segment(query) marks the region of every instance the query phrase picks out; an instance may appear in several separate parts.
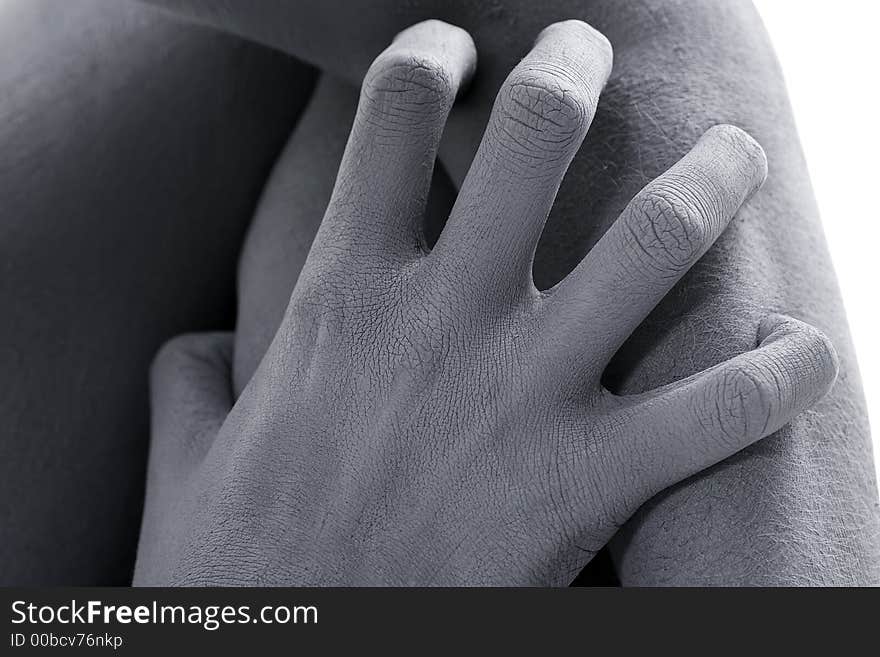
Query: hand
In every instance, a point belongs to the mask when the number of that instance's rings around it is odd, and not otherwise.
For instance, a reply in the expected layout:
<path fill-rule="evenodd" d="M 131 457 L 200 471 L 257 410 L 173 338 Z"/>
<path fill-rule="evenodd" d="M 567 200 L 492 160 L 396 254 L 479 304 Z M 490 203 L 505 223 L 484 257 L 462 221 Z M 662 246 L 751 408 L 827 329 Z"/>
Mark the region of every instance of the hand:
<path fill-rule="evenodd" d="M 641 191 L 578 267 L 554 289 L 538 293 L 531 279 L 532 255 L 560 181 L 585 135 L 612 62 L 607 40 L 583 23 L 572 21 L 549 26 L 502 87 L 476 157 L 438 244 L 427 254 L 421 235 L 421 219 L 442 127 L 458 90 L 475 68 L 475 50 L 466 32 L 432 20 L 404 31 L 369 70 L 333 196 L 278 333 L 254 378 L 233 407 L 229 381 L 230 335 L 187 336 L 165 346 L 153 367 L 154 423 L 145 515 L 135 581 L 145 584 L 566 584 L 642 503 L 664 488 L 723 459 L 777 429 L 824 394 L 837 374 L 834 350 L 821 333 L 795 320 L 769 316 L 760 329 L 755 350 L 660 390 L 632 397 L 617 397 L 601 387 L 600 378 L 610 358 L 656 303 L 707 249 L 767 174 L 762 150 L 748 135 L 728 125 L 710 129 L 683 159 Z"/>

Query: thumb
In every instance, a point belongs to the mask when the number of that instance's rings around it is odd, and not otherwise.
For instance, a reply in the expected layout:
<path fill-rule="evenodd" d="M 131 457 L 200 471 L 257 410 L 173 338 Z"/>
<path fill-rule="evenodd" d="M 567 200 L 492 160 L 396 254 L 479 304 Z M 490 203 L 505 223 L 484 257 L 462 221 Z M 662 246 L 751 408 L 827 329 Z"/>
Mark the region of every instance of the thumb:
<path fill-rule="evenodd" d="M 172 339 L 161 348 L 152 365 L 150 381 L 151 395 L 151 439 L 145 500 L 134 577 L 135 585 L 170 581 L 167 569 L 174 560 L 167 558 L 178 549 L 179 533 L 176 523 L 184 517 L 179 512 L 182 488 L 186 486 L 189 475 L 206 454 L 232 406 L 230 367 L 233 337 L 231 333 L 186 334 Z"/>
<path fill-rule="evenodd" d="M 174 338 L 161 348 L 152 365 L 150 385 L 151 393 L 151 440 L 149 474 L 150 478 L 180 475 L 182 467 L 187 470 L 202 459 L 232 407 L 230 363 L 232 354 L 233 337 L 231 333 L 185 334 Z"/>

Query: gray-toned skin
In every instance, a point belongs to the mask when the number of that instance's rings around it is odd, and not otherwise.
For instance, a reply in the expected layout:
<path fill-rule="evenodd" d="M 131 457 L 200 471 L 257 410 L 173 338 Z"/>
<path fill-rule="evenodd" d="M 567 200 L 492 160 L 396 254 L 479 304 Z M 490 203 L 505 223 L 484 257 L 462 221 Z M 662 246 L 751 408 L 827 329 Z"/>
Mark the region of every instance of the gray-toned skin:
<path fill-rule="evenodd" d="M 538 292 L 532 280 L 532 258 L 559 184 L 586 134 L 611 66 L 611 46 L 598 32 L 576 20 L 549 26 L 500 89 L 487 129 L 438 242 L 428 253 L 422 225 L 434 158 L 454 95 L 475 69 L 475 49 L 466 31 L 432 20 L 407 29 L 377 58 L 368 72 L 330 202 L 275 339 L 250 383 L 233 406 L 230 382 L 231 335 L 192 335 L 173 340 L 159 355 L 153 369 L 153 437 L 136 584 L 566 584 L 642 503 L 664 489 L 775 431 L 827 393 L 837 373 L 836 355 L 827 337 L 801 322 L 776 315 L 765 317 L 756 336 L 758 348 L 684 380 L 635 396 L 615 396 L 599 384 L 609 360 L 655 305 L 711 245 L 766 177 L 765 153 L 746 133 L 727 125 L 710 129 L 682 159 L 642 190 L 575 270 L 550 291 Z"/>
<path fill-rule="evenodd" d="M 149 416 L 148 367 L 162 343 L 180 332 L 233 326 L 235 268 L 241 241 L 267 175 L 311 87 L 312 73 L 281 54 L 202 28 L 178 24 L 145 5 L 107 0 L 6 0 L 0 4 L 0 359 L 0 585 L 129 584 L 141 516 Z"/>
<path fill-rule="evenodd" d="M 536 254 L 535 277 L 539 288 L 550 287 L 568 273 L 605 231 L 631 197 L 684 153 L 708 127 L 722 122 L 738 125 L 756 137 L 768 153 L 772 168 L 767 182 L 708 253 L 630 338 L 609 366 L 604 382 L 617 393 L 639 392 L 685 377 L 752 348 L 761 316 L 777 310 L 820 326 L 835 342 L 842 372 L 828 397 L 770 438 L 651 500 L 610 545 L 623 584 L 880 584 L 880 517 L 867 422 L 856 363 L 780 72 L 763 26 L 749 1 L 713 1 L 507 0 L 503 2 L 366 0 L 355 5 L 339 0 L 262 2 L 258 7 L 244 0 L 175 0 L 173 10 L 295 53 L 350 81 L 356 81 L 393 33 L 422 18 L 440 17 L 471 31 L 482 55 L 479 74 L 452 115 L 440 156 L 454 181 L 461 181 L 478 144 L 494 94 L 512 65 L 527 51 L 540 28 L 558 19 L 580 17 L 600 29 L 615 46 L 615 65 L 586 145 L 573 161 Z M 280 317 L 288 299 L 277 284 L 259 286 L 278 271 L 261 271 L 263 261 L 253 249 L 242 261 L 242 304 L 266 317 Z M 267 343 L 263 332 L 248 333 L 255 324 L 240 315 L 236 346 L 236 382 L 246 382 Z M 302 264 L 292 250 L 290 283 Z M 310 195 L 302 214 L 320 203 Z"/>
<path fill-rule="evenodd" d="M 4 1 L 0 58 L 3 168 L 0 172 L 4 253 L 2 402 L 0 579 L 7 583 L 125 583 L 139 519 L 146 408 L 145 368 L 157 345 L 170 333 L 225 324 L 232 308 L 228 286 L 239 236 L 269 159 L 294 120 L 297 67 L 277 55 L 158 19 L 136 5 L 109 0 L 10 0 Z M 876 492 L 857 370 L 778 71 L 765 35 L 749 3 L 561 0 L 478 3 L 471 0 L 357 3 L 357 20 L 347 19 L 353 3 L 227 2 L 230 23 L 275 25 L 288 36 L 284 50 L 311 49 L 313 60 L 354 80 L 393 32 L 421 17 L 444 16 L 471 29 L 481 46 L 481 72 L 464 106 L 474 126 L 471 137 L 446 143 L 463 150 L 455 176 L 463 176 L 498 84 L 541 27 L 558 18 L 580 16 L 601 27 L 616 46 L 616 64 L 589 139 L 568 175 L 537 256 L 535 273 L 542 288 L 567 273 L 643 183 L 676 160 L 709 124 L 732 121 L 759 137 L 774 163 L 769 180 L 712 250 L 625 346 L 608 371 L 608 384 L 618 391 L 641 390 L 688 374 L 752 347 L 759 316 L 780 309 L 821 326 L 832 336 L 842 360 L 842 373 L 827 399 L 777 435 L 652 502 L 613 544 L 623 583 L 849 583 L 880 582 Z M 269 315 L 281 317 L 289 297 L 289 291 L 263 301 Z M 242 263 L 253 282 L 261 279 L 262 258 Z M 203 240 L 208 232 L 227 245 L 209 250 Z M 313 185 L 330 189 L 332 176 Z"/>

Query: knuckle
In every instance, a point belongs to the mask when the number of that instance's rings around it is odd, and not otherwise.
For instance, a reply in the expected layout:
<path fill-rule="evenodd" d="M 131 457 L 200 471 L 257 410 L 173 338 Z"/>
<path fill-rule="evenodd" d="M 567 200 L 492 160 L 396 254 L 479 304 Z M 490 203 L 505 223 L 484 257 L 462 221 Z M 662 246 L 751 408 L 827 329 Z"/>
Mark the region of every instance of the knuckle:
<path fill-rule="evenodd" d="M 499 106 L 501 122 L 506 133 L 517 143 L 530 149 L 553 150 L 564 149 L 572 144 L 578 144 L 585 134 L 591 120 L 593 103 L 590 92 L 581 85 L 575 84 L 562 69 L 554 70 L 547 67 L 521 68 L 510 75 L 499 97 Z"/>
<path fill-rule="evenodd" d="M 438 58 L 427 54 L 412 51 L 390 50 L 380 55 L 373 63 L 365 79 L 363 94 L 372 110 L 381 114 L 393 114 L 401 120 L 421 120 L 425 114 L 434 114 L 447 111 L 454 101 L 455 91 L 451 75 Z"/>
<path fill-rule="evenodd" d="M 738 448 L 765 435 L 773 410 L 781 404 L 781 390 L 779 384 L 768 371 L 749 366 L 731 367 L 721 379 L 716 395 L 721 402 L 715 406 L 718 415 L 716 419 L 722 438 L 728 440 L 731 448 Z"/>
<path fill-rule="evenodd" d="M 632 236 L 635 244 L 653 264 L 664 270 L 672 268 L 677 271 L 694 263 L 710 245 L 712 238 L 711 228 L 693 195 L 686 191 L 683 185 L 662 184 L 654 186 L 651 191 L 640 196 L 635 204 L 634 221 L 630 222 Z"/>

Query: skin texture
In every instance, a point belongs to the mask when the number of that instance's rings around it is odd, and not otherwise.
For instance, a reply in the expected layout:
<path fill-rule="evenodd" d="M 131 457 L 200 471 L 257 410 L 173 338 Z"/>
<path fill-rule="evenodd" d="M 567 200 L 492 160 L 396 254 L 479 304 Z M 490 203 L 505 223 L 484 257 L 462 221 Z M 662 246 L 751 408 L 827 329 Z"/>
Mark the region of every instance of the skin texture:
<path fill-rule="evenodd" d="M 148 367 L 162 343 L 179 332 L 232 326 L 234 319 L 234 275 L 239 246 L 266 176 L 312 84 L 312 72 L 273 52 L 205 29 L 177 24 L 145 6 L 111 0 L 8 0 L 0 4 L 0 294 L 3 309 L 0 338 L 0 584 L 129 584 L 141 514 L 148 432 Z"/>
<path fill-rule="evenodd" d="M 135 4 L 104 0 L 4 0 L 0 25 L 0 106 L 3 279 L 4 324 L 1 480 L 0 582 L 24 584 L 127 583 L 138 526 L 147 419 L 146 369 L 158 343 L 176 332 L 228 325 L 233 310 L 229 286 L 240 236 L 271 159 L 296 118 L 297 65 L 279 56 L 154 16 Z M 752 347 L 759 317 L 774 308 L 811 321 L 833 336 L 843 371 L 826 400 L 771 439 L 652 501 L 612 544 L 623 583 L 780 584 L 879 582 L 877 505 L 858 375 L 781 82 L 765 35 L 748 5 L 741 3 L 685 3 L 507 2 L 379 3 L 348 21 L 349 4 L 280 1 L 249 17 L 228 13 L 230 25 L 273 24 L 289 34 L 284 50 L 311 49 L 313 59 L 355 81 L 394 31 L 432 14 L 468 26 L 480 45 L 480 74 L 455 115 L 473 113 L 473 138 L 447 141 L 443 150 L 461 149 L 459 180 L 476 146 L 497 85 L 542 27 L 558 18 L 587 17 L 615 43 L 616 63 L 587 143 L 569 171 L 537 256 L 535 273 L 541 288 L 568 272 L 642 184 L 676 160 L 714 122 L 734 122 L 758 136 L 771 158 L 770 178 L 716 245 L 630 340 L 605 377 L 616 392 L 642 390 L 681 377 Z M 261 308 L 279 323 L 290 295 L 271 292 Z M 241 263 L 256 281 L 265 258 Z M 205 227 L 226 244 L 206 249 Z M 98 168 L 108 172 L 105 185 L 86 174 Z M 332 188 L 334 170 L 313 186 Z M 435 197 L 448 208 L 449 186 Z M 102 240 L 107 226 L 114 226 L 112 244 Z M 309 219 L 317 226 L 324 207 Z"/>
<path fill-rule="evenodd" d="M 620 397 L 601 386 L 600 379 L 611 357 L 652 308 L 711 245 L 741 205 L 767 177 L 764 152 L 747 134 L 730 126 L 712 127 L 678 163 L 643 189 L 584 260 L 558 285 L 543 294 L 532 283 L 532 257 L 561 180 L 584 138 L 611 67 L 611 48 L 603 36 L 579 20 L 550 25 L 506 80 L 497 99 L 484 137 L 436 246 L 427 252 L 423 218 L 441 132 L 457 91 L 474 70 L 475 49 L 466 31 L 430 20 L 403 31 L 369 69 L 331 199 L 278 332 L 254 378 L 233 406 L 229 383 L 230 336 L 219 334 L 185 336 L 167 345 L 154 365 L 154 427 L 146 505 L 135 579 L 138 584 L 348 585 L 353 584 L 566 585 L 642 503 L 664 489 L 775 431 L 827 393 L 837 373 L 836 353 L 827 338 L 803 323 L 776 315 L 765 318 L 756 336 L 758 348 L 687 379 L 641 395 Z"/>
<path fill-rule="evenodd" d="M 392 33 L 421 18 L 440 17 L 471 31 L 481 56 L 480 73 L 450 119 L 440 157 L 453 180 L 461 182 L 479 142 L 492 100 L 508 70 L 526 51 L 541 28 L 556 19 L 582 17 L 607 36 L 615 48 L 615 64 L 587 143 L 571 166 L 537 251 L 534 274 L 538 288 L 550 288 L 573 268 L 602 235 L 630 198 L 648 181 L 673 163 L 708 127 L 724 121 L 745 128 L 764 146 L 772 166 L 768 181 L 710 251 L 623 346 L 605 373 L 605 384 L 616 393 L 640 392 L 692 374 L 754 347 L 757 328 L 766 312 L 781 311 L 822 328 L 832 339 L 840 356 L 841 374 L 829 396 L 769 439 L 651 500 L 616 536 L 611 546 L 620 578 L 624 584 L 752 584 L 779 585 L 880 583 L 880 522 L 867 423 L 854 355 L 778 67 L 754 8 L 743 2 L 598 2 L 567 0 L 541 3 L 511 1 L 502 3 L 376 1 L 368 11 L 360 3 L 357 20 L 347 20 L 344 2 L 270 2 L 254 12 L 251 4 L 234 0 L 188 0 L 173 3 L 176 12 L 290 51 L 355 82 Z M 244 271 L 256 261 L 244 259 L 242 276 L 261 277 Z"/>

